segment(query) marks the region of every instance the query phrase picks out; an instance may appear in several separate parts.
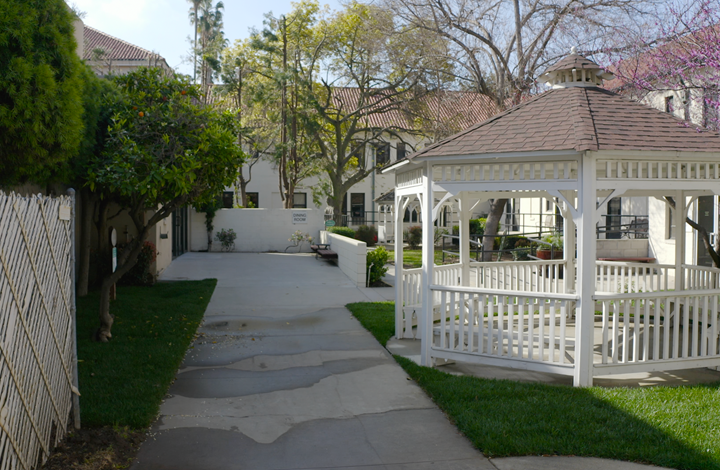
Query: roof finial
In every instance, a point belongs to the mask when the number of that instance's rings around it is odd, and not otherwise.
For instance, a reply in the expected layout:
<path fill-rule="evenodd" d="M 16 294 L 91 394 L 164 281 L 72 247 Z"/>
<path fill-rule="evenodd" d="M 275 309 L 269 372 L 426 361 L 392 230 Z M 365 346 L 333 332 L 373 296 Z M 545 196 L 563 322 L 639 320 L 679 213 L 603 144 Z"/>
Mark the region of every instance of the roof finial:
<path fill-rule="evenodd" d="M 571 49 L 571 54 L 578 54 L 578 52 L 576 46 L 572 46 Z"/>

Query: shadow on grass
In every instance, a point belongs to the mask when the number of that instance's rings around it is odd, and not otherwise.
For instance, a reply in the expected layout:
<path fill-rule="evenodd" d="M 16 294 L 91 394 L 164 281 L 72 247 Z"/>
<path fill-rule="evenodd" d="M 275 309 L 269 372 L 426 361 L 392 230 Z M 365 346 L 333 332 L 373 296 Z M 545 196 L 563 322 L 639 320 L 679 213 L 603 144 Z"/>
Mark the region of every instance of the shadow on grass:
<path fill-rule="evenodd" d="M 439 406 L 479 450 L 491 457 L 534 455 L 571 455 L 633 461 L 680 469 L 720 469 L 720 384 L 672 387 L 612 388 L 581 388 L 451 375 L 432 368 L 422 367 L 403 357 L 395 356 L 396 360 Z M 361 322 L 384 345 L 394 332 L 394 303 L 354 303 L 347 306 Z"/>

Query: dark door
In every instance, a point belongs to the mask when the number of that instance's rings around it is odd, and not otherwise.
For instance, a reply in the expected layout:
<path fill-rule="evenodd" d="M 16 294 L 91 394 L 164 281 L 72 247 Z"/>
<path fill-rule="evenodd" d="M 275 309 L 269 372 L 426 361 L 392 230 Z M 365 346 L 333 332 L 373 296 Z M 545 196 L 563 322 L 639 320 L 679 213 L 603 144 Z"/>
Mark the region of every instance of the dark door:
<path fill-rule="evenodd" d="M 617 239 L 621 238 L 621 198 L 614 198 L 609 201 L 607 206 L 606 227 L 606 239 Z"/>
<path fill-rule="evenodd" d="M 713 232 L 714 224 L 714 196 L 703 196 L 698 198 L 698 224 L 705 228 L 709 234 Z M 702 266 L 713 266 L 712 260 L 707 251 L 701 238 L 698 235 L 697 248 L 697 265 Z M 695 231 L 697 237 L 697 231 Z"/>
<path fill-rule="evenodd" d="M 188 209 L 186 207 L 175 210 L 172 214 L 172 230 L 173 242 L 172 254 L 174 258 L 183 254 L 189 250 L 187 250 L 188 230 Z"/>
<path fill-rule="evenodd" d="M 365 224 L 365 193 L 351 193 L 351 207 L 352 225 L 360 225 Z"/>

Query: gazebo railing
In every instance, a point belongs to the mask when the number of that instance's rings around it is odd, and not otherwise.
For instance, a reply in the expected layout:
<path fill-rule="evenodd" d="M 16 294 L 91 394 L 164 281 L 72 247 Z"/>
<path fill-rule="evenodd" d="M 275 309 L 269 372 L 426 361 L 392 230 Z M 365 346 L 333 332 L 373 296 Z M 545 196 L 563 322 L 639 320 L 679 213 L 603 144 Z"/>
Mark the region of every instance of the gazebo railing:
<path fill-rule="evenodd" d="M 475 287 L 479 288 L 509 290 L 528 292 L 543 292 L 562 293 L 566 292 L 564 280 L 565 260 L 538 260 L 536 261 L 497 262 L 471 262 L 470 266 L 475 278 Z"/>
<path fill-rule="evenodd" d="M 433 309 L 440 320 L 427 323 L 427 328 L 432 332 L 433 338 L 429 353 L 432 358 L 502 366 L 516 366 L 518 361 L 524 361 L 524 368 L 572 375 L 575 340 L 567 324 L 569 316 L 577 297 L 572 295 L 483 289 L 432 285 L 431 289 L 434 295 L 439 295 L 439 304 Z"/>
<path fill-rule="evenodd" d="M 675 266 L 656 264 L 596 261 L 596 292 L 611 293 L 626 293 L 645 292 L 666 291 L 674 288 L 673 280 L 675 273 Z"/>
<path fill-rule="evenodd" d="M 685 290 L 680 293 L 675 291 L 661 292 L 640 292 L 616 294 L 597 294 L 593 297 L 599 305 L 602 325 L 600 345 L 601 349 L 600 363 L 595 365 L 595 375 L 652 370 L 667 370 L 719 365 L 718 347 L 720 290 Z"/>
<path fill-rule="evenodd" d="M 720 269 L 712 267 L 708 267 L 691 265 L 683 265 L 684 275 L 685 275 L 684 284 L 683 284 L 686 289 L 720 289 Z"/>
<path fill-rule="evenodd" d="M 417 324 L 422 303 L 421 298 L 421 288 L 422 268 L 404 270 L 402 278 L 403 307 L 401 311 L 402 315 L 397 324 L 402 324 L 402 337 L 407 338 L 414 338 L 416 333 L 413 329 Z M 434 266 L 433 271 L 433 283 L 442 285 L 455 286 L 460 284 L 462 264 L 458 264 Z M 440 297 L 434 295 L 433 298 L 435 305 Z"/>

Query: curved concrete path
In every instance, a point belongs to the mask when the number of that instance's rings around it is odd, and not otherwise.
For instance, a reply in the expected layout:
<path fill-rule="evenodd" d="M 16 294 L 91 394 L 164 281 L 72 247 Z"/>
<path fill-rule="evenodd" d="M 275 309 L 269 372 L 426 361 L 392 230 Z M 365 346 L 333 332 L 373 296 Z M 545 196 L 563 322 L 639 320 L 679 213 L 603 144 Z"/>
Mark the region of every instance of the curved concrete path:
<path fill-rule="evenodd" d="M 583 468 L 625 470 L 647 468 L 641 465 L 596 459 L 524 457 L 489 460 L 475 450 L 390 356 L 344 307 L 346 303 L 383 300 L 381 293 L 392 296 L 391 290 L 358 289 L 337 267 L 310 255 L 188 253 L 175 260 L 160 280 L 218 278 L 218 282 L 196 341 L 186 357 L 147 441 L 143 444 L 132 470 L 189 469 L 219 469 L 284 470 L 297 469 L 390 470 L 579 469 Z"/>

